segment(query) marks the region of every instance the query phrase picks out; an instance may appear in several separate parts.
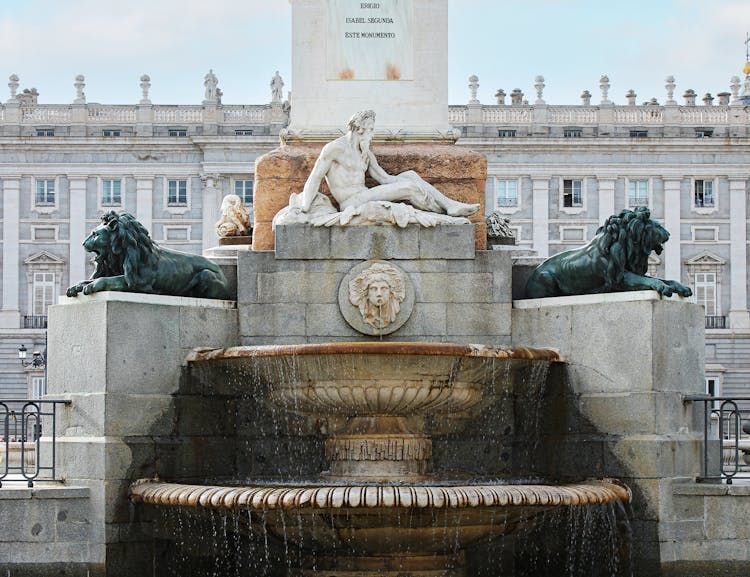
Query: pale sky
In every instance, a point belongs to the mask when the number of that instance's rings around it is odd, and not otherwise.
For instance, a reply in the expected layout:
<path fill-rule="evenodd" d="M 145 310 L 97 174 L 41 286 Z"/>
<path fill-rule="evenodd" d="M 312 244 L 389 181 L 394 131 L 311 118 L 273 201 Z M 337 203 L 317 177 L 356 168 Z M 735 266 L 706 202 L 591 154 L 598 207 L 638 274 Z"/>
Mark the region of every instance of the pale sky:
<path fill-rule="evenodd" d="M 111 104 L 133 104 L 140 99 L 139 77 L 145 73 L 151 75 L 151 100 L 156 104 L 199 104 L 203 98 L 203 76 L 211 67 L 217 75 L 225 104 L 261 104 L 270 101 L 269 81 L 277 69 L 286 82 L 284 91 L 293 90 L 291 74 L 291 9 L 287 0 L 0 0 L 0 52 L 2 59 L 0 102 L 8 99 L 7 77 L 14 72 L 20 77 L 20 89 L 37 87 L 42 104 L 70 103 L 75 97 L 74 76 L 85 74 L 87 101 Z M 676 98 L 690 87 L 700 95 L 728 91 L 731 76 L 740 75 L 745 58 L 745 33 L 750 30 L 750 0 L 634 0 L 606 3 L 600 0 L 449 0 L 449 103 L 463 104 L 469 99 L 468 76 L 479 75 L 479 100 L 490 105 L 497 89 L 521 88 L 530 102 L 535 101 L 534 78 L 541 73 L 546 79 L 545 99 L 548 104 L 578 104 L 581 91 L 588 88 L 595 104 L 600 99 L 599 76 L 607 73 L 611 82 L 610 99 L 624 105 L 627 89 L 635 89 L 639 103 L 653 97 L 665 101 L 664 78 L 671 74 L 677 81 Z"/>

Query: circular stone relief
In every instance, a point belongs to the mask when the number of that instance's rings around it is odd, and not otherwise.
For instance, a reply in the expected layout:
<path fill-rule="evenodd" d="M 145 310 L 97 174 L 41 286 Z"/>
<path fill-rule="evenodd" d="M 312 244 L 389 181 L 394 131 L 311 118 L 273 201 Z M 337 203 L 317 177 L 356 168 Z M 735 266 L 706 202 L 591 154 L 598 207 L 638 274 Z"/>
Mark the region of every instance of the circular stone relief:
<path fill-rule="evenodd" d="M 378 260 L 370 260 L 353 267 L 340 284 L 338 298 L 339 305 L 342 315 L 351 327 L 366 335 L 379 336 L 392 333 L 399 329 L 410 317 L 414 306 L 414 290 L 410 278 L 401 268 L 388 261 Z"/>

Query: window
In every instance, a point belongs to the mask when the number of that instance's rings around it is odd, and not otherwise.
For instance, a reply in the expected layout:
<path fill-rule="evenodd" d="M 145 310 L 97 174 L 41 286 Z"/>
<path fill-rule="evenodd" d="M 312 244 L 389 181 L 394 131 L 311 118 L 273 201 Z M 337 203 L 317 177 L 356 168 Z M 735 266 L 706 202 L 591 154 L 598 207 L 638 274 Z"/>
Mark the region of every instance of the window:
<path fill-rule="evenodd" d="M 716 397 L 721 396 L 721 390 L 720 381 L 718 377 L 714 376 L 705 376 L 705 393 L 712 397 Z M 721 402 L 715 400 L 712 404 L 712 409 L 718 409 Z"/>
<path fill-rule="evenodd" d="M 696 179 L 694 182 L 694 207 L 714 207 L 714 201 L 713 180 L 702 180 Z"/>
<path fill-rule="evenodd" d="M 648 180 L 631 180 L 628 184 L 628 206 L 632 208 L 643 206 L 648 206 L 649 202 L 649 185 Z"/>
<path fill-rule="evenodd" d="M 496 182 L 496 207 L 500 208 L 517 207 L 518 205 L 518 180 L 504 180 L 498 179 Z"/>
<path fill-rule="evenodd" d="M 101 206 L 121 206 L 121 180 L 103 179 L 102 182 L 102 195 Z"/>
<path fill-rule="evenodd" d="M 169 129 L 167 134 L 171 137 L 183 137 L 187 136 L 187 130 L 185 129 Z"/>
<path fill-rule="evenodd" d="M 500 129 L 498 132 L 498 137 L 503 138 L 509 138 L 516 137 L 516 130 L 514 129 Z"/>
<path fill-rule="evenodd" d="M 181 179 L 170 179 L 168 182 L 168 206 L 187 206 L 187 180 Z"/>
<path fill-rule="evenodd" d="M 235 130 L 235 135 L 240 136 L 250 136 L 253 134 L 253 130 L 249 129 L 239 129 Z"/>
<path fill-rule="evenodd" d="M 36 184 L 36 188 L 35 205 L 40 206 L 51 206 L 55 205 L 55 179 L 37 179 Z"/>
<path fill-rule="evenodd" d="M 648 136 L 648 131 L 646 130 L 630 130 L 629 133 L 630 138 L 647 138 Z"/>
<path fill-rule="evenodd" d="M 42 376 L 35 376 L 31 378 L 31 399 L 40 399 L 47 394 L 46 379 Z"/>
<path fill-rule="evenodd" d="M 566 138 L 578 138 L 582 137 L 582 129 L 580 128 L 565 128 L 563 132 L 563 136 Z"/>
<path fill-rule="evenodd" d="M 234 194 L 238 196 L 242 199 L 243 204 L 248 205 L 253 205 L 253 187 L 254 183 L 253 180 L 234 180 Z"/>
<path fill-rule="evenodd" d="M 695 130 L 695 134 L 696 138 L 709 138 L 713 136 L 713 131 L 712 129 L 696 128 Z"/>
<path fill-rule="evenodd" d="M 49 272 L 33 272 L 33 293 L 32 314 L 36 316 L 47 315 L 47 309 L 49 305 L 53 304 L 55 287 L 55 273 Z"/>
<path fill-rule="evenodd" d="M 36 129 L 36 135 L 39 137 L 51 137 L 55 136 L 55 132 L 54 129 L 48 128 L 44 128 L 46 129 Z"/>
<path fill-rule="evenodd" d="M 695 302 L 704 307 L 706 316 L 717 316 L 717 284 L 715 272 L 701 272 L 695 274 Z"/>
<path fill-rule="evenodd" d="M 121 136 L 121 132 L 119 129 L 115 130 L 116 129 L 104 129 L 101 134 L 105 137 L 119 137 Z"/>
<path fill-rule="evenodd" d="M 582 181 L 579 179 L 571 180 L 563 180 L 563 207 L 583 207 Z"/>

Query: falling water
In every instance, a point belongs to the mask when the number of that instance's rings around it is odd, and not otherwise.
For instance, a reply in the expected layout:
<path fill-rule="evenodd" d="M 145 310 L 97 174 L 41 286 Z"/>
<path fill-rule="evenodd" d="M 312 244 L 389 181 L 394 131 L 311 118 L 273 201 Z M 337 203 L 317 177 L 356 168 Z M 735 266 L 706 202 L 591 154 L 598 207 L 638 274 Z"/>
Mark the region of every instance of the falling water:
<path fill-rule="evenodd" d="M 528 507 L 521 517 L 504 507 L 477 510 L 456 504 L 436 508 L 334 507 L 286 509 L 268 505 L 246 509 L 167 508 L 162 523 L 172 529 L 171 535 L 160 534 L 157 539 L 164 554 L 163 565 L 171 569 L 157 574 L 196 577 L 243 576 L 280 577 L 310 571 L 320 575 L 337 574 L 336 569 L 324 570 L 334 558 L 349 559 L 368 550 L 367 537 L 352 538 L 353 528 L 369 522 L 375 527 L 392 527 L 392 535 L 384 533 L 385 542 L 421 526 L 428 554 L 452 567 L 446 574 L 479 577 L 548 577 L 625 577 L 627 569 L 626 519 L 613 503 L 549 509 Z M 448 432 L 434 438 L 443 465 L 436 471 L 448 480 L 409 483 L 414 487 L 458 487 L 456 495 L 472 495 L 472 487 L 522 481 L 508 474 L 521 469 L 533 473 L 543 435 L 550 363 L 488 358 L 471 361 L 458 357 L 444 380 L 436 381 L 435 388 L 450 388 L 475 370 L 487 376 L 481 403 L 457 415 L 429 417 L 427 427 Z M 295 394 L 284 396 L 273 388 L 275 383 L 299 382 L 313 390 L 318 382 L 362 379 L 361 372 L 377 372 L 376 365 L 355 355 L 319 355 L 313 358 L 290 354 L 263 359 L 253 358 L 241 364 L 220 361 L 222 394 L 240 399 L 257 423 L 239 412 L 231 417 L 243 435 L 237 446 L 246 448 L 248 454 L 234 464 L 242 484 L 287 488 L 313 486 L 322 482 L 312 472 L 320 469 L 323 441 L 320 430 L 333 430 L 332 423 L 305 415 L 311 401 Z M 388 371 L 409 371 L 410 361 L 404 354 L 387 357 Z M 206 363 L 195 371 L 206 383 L 215 380 L 216 367 Z M 485 537 L 466 542 L 466 529 L 481 526 Z M 307 373 L 319 375 L 305 385 Z M 406 548 L 403 552 L 405 561 L 414 550 Z M 418 553 L 425 556 L 423 543 Z"/>

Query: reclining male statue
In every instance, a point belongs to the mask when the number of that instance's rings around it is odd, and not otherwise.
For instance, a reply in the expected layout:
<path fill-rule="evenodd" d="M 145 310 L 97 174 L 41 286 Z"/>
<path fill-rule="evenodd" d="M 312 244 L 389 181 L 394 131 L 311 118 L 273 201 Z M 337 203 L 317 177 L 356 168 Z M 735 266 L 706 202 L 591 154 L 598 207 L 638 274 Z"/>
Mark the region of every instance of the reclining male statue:
<path fill-rule="evenodd" d="M 456 201 L 447 197 L 412 170 L 396 175 L 390 175 L 379 165 L 370 147 L 374 130 L 375 114 L 371 109 L 355 113 L 348 122 L 348 133 L 324 146 L 300 194 L 292 194 L 287 208 L 273 220 L 276 224 L 292 210 L 297 216 L 292 222 L 298 222 L 299 213 L 312 214 L 321 209 L 324 214 L 333 214 L 319 193 L 321 182 L 325 179 L 332 195 L 338 204 L 342 215 L 337 223 L 348 224 L 352 216 L 360 215 L 366 220 L 383 207 L 397 210 L 401 209 L 383 203 L 407 203 L 420 211 L 457 218 L 432 219 L 434 224 L 438 222 L 465 222 L 464 217 L 476 213 L 481 204 L 468 204 Z M 365 179 L 366 172 L 379 184 L 371 188 L 366 188 Z M 381 204 L 377 207 L 369 206 L 366 215 L 360 213 L 363 206 L 372 202 Z M 333 224 L 324 218 L 313 224 Z M 287 217 L 282 222 L 291 222 Z M 422 221 L 422 217 L 416 219 Z"/>

